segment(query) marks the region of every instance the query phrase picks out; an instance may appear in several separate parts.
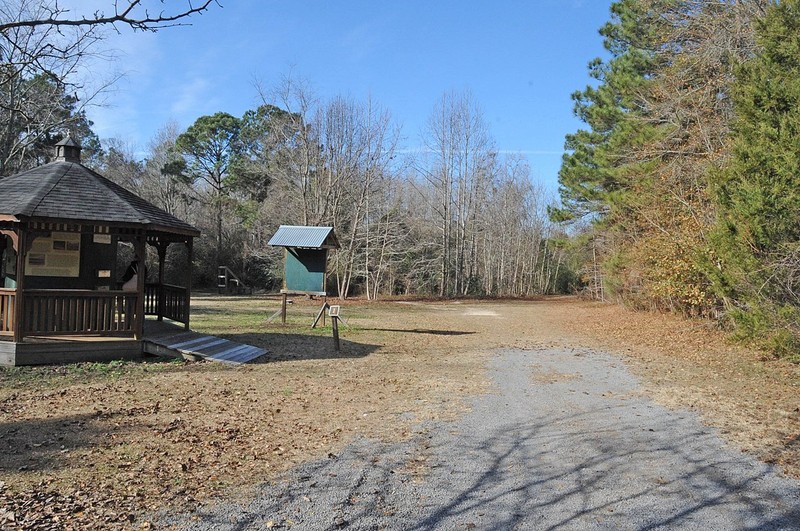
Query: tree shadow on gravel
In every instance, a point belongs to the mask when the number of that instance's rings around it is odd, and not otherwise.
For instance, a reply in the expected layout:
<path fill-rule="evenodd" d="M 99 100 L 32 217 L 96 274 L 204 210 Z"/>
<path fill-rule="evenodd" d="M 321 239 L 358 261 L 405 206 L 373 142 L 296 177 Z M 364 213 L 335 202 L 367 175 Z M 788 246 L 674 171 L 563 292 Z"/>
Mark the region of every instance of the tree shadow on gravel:
<path fill-rule="evenodd" d="M 591 416 L 613 414 L 609 407 L 576 414 L 538 418 L 528 423 L 510 423 L 497 435 L 487 438 L 465 431 L 453 433 L 451 424 L 422 429 L 409 441 L 391 444 L 357 440 L 337 455 L 299 467 L 278 484 L 262 486 L 251 504 L 210 506 L 192 515 L 193 529 L 260 529 L 266 526 L 291 526 L 301 529 L 389 529 L 418 530 L 441 529 L 561 529 L 599 528 L 650 529 L 675 527 L 761 529 L 794 528 L 800 519 L 797 484 L 768 477 L 769 466 L 756 465 L 732 453 L 719 451 L 720 443 L 716 436 L 689 423 L 680 427 L 627 421 L 604 429 L 586 429 L 582 426 Z"/>
<path fill-rule="evenodd" d="M 444 523 L 457 521 L 483 528 L 513 529 L 522 528 L 552 529 L 594 527 L 648 529 L 690 526 L 728 528 L 792 528 L 800 521 L 797 484 L 781 493 L 764 484 L 765 475 L 771 468 L 765 465 L 749 466 L 731 454 L 710 450 L 721 446 L 715 436 L 704 430 L 674 430 L 668 425 L 646 427 L 631 423 L 603 430 L 554 432 L 552 427 L 580 423 L 581 418 L 608 412 L 604 409 L 537 423 L 511 425 L 503 434 L 476 445 L 467 445 L 459 451 L 470 455 L 469 461 L 484 463 L 477 475 L 468 479 L 465 487 L 446 494 L 448 501 L 408 529 L 431 529 Z M 520 474 L 512 472 L 522 466 L 528 473 Z M 481 513 L 486 516 L 478 521 L 468 521 Z M 442 449 L 444 454 L 452 453 L 452 449 Z"/>

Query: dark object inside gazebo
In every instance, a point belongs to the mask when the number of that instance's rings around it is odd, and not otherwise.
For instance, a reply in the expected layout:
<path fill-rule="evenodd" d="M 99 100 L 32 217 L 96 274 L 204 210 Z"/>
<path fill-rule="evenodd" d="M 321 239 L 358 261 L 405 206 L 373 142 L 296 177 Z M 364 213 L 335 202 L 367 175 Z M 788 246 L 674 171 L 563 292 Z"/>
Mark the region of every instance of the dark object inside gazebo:
<path fill-rule="evenodd" d="M 67 137 L 58 144 L 54 162 L 0 180 L 0 254 L 0 365 L 19 365 L 137 357 L 141 355 L 146 314 L 178 322 L 189 328 L 193 237 L 200 235 L 198 230 L 80 164 L 80 147 Z M 149 284 L 142 273 L 123 290 L 118 254 L 120 248 L 127 248 L 133 260 L 146 266 L 146 245 L 154 247 L 158 257 L 157 280 Z M 165 265 L 168 247 L 175 243 L 184 245 L 186 264 L 178 268 L 184 274 L 180 285 L 165 284 Z"/>

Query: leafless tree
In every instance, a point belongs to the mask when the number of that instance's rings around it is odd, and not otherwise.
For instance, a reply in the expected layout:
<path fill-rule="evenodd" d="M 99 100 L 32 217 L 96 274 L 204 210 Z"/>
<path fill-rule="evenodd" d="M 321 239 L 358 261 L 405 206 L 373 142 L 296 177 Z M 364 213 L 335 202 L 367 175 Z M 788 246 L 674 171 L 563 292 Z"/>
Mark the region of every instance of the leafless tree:
<path fill-rule="evenodd" d="M 314 123 L 322 149 L 315 189 L 318 193 L 318 206 L 324 212 L 329 213 L 330 221 L 342 238 L 342 247 L 336 255 L 335 266 L 339 296 L 347 297 L 354 275 L 361 275 L 368 269 L 371 258 L 369 246 L 371 238 L 369 221 L 374 213 L 376 191 L 392 172 L 390 166 L 397 140 L 397 135 L 388 112 L 369 100 L 363 104 L 337 96 L 317 111 Z"/>
<path fill-rule="evenodd" d="M 418 166 L 422 174 L 434 189 L 433 199 L 440 222 L 440 282 L 439 295 L 466 293 L 470 288 L 469 279 L 474 270 L 479 213 L 485 202 L 486 191 L 492 179 L 494 158 L 492 141 L 480 109 L 469 92 L 459 94 L 452 92 L 444 95 L 437 104 L 429 118 L 423 139 L 427 150 L 427 160 Z"/>
<path fill-rule="evenodd" d="M 74 12 L 56 0 L 6 0 L 0 4 L 0 175 L 6 175 L 26 166 L 42 162 L 31 155 L 43 144 L 52 143 L 54 134 L 62 135 L 69 131 L 75 132 L 86 121 L 85 110 L 115 79 L 97 82 L 89 90 L 80 80 L 80 70 L 90 59 L 105 54 L 100 44 L 106 36 L 105 29 L 127 27 L 137 31 L 153 31 L 181 24 L 188 17 L 206 12 L 216 0 L 187 1 L 179 8 L 169 8 L 162 2 L 143 0 L 109 0 L 109 10 L 86 13 Z"/>
<path fill-rule="evenodd" d="M 273 131 L 282 136 L 278 164 L 274 168 L 264 203 L 272 205 L 273 215 L 266 225 L 274 227 L 282 223 L 300 223 L 306 225 L 330 225 L 336 228 L 342 247 L 333 257 L 332 267 L 340 296 L 345 297 L 350 293 L 354 277 L 364 280 L 378 256 L 374 251 L 383 246 L 375 234 L 381 227 L 373 222 L 383 215 L 378 197 L 381 189 L 391 176 L 391 165 L 398 134 L 387 111 L 370 100 L 362 103 L 341 96 L 325 101 L 318 101 L 306 83 L 286 77 L 277 89 L 271 91 L 259 90 L 264 105 L 278 103 L 285 113 L 281 113 L 281 120 L 286 120 L 285 126 Z"/>
<path fill-rule="evenodd" d="M 105 177 L 130 190 L 136 190 L 142 185 L 143 166 L 137 159 L 135 155 L 135 149 L 133 145 L 115 138 L 105 140 L 104 152 L 100 160 L 99 172 Z"/>
<path fill-rule="evenodd" d="M 331 258 L 331 270 L 339 297 L 362 293 L 372 300 L 386 294 L 441 294 L 452 296 L 468 294 L 523 295 L 553 292 L 563 263 L 563 251 L 552 242 L 554 231 L 544 215 L 547 201 L 541 189 L 531 182 L 527 161 L 522 156 L 499 156 L 492 148 L 492 141 L 476 103 L 469 94 L 446 94 L 430 123 L 429 154 L 410 163 L 395 157 L 399 133 L 387 111 L 370 100 L 362 102 L 339 96 L 320 102 L 305 84 L 286 78 L 276 91 L 259 91 L 273 127 L 264 127 L 256 144 L 262 147 L 248 163 L 248 171 L 269 173 L 266 190 L 256 205 L 249 197 L 238 196 L 237 212 L 250 212 L 241 227 L 248 233 L 238 249 L 243 259 L 265 264 L 280 264 L 280 258 L 266 243 L 279 224 L 333 225 L 342 246 Z"/>
<path fill-rule="evenodd" d="M 483 293 L 490 295 L 528 296 L 538 294 L 551 293 L 555 290 L 563 260 L 563 251 L 552 243 L 556 233 L 554 226 L 548 221 L 546 207 L 550 202 L 542 187 L 531 180 L 528 163 L 522 156 L 512 154 L 506 156 L 498 166 L 498 176 L 489 193 L 483 216 L 483 229 L 480 240 L 479 276 Z"/>
<path fill-rule="evenodd" d="M 176 175 L 171 175 L 164 170 L 177 157 L 175 143 L 181 132 L 177 122 L 171 121 L 163 125 L 155 134 L 148 144 L 148 148 L 139 193 L 146 199 L 168 212 L 182 219 L 188 219 L 190 205 L 199 201 L 196 191 L 189 187 L 186 182 Z"/>
<path fill-rule="evenodd" d="M 98 10 L 89 15 L 76 13 L 56 1 L 17 0 L 17 2 L 7 2 L 2 12 L 3 20 L 0 24 L 0 33 L 5 33 L 11 29 L 47 27 L 57 28 L 74 27 L 89 28 L 109 25 L 114 26 L 123 25 L 139 31 L 157 31 L 164 28 L 182 25 L 187 17 L 207 11 L 212 4 L 218 4 L 217 0 L 201 0 L 196 2 L 186 0 L 179 9 L 165 9 L 166 2 L 160 1 L 161 8 L 153 9 L 147 6 L 157 3 L 139 0 L 110 0 L 110 11 Z"/>

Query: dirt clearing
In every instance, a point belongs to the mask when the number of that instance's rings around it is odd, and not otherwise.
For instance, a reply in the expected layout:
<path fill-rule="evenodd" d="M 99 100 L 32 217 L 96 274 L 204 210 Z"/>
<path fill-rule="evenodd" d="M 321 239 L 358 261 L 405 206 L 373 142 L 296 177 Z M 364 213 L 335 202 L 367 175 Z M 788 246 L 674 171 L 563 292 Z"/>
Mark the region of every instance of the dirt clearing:
<path fill-rule="evenodd" d="M 137 515 L 167 506 L 192 506 L 219 495 L 246 495 L 251 487 L 298 463 L 337 452 L 357 435 L 384 441 L 406 438 L 419 421 L 454 418 L 464 412 L 466 397 L 490 391 L 485 367 L 495 348 L 588 347 L 623 356 L 656 400 L 669 406 L 692 408 L 739 446 L 763 460 L 780 465 L 787 474 L 800 478 L 800 368 L 783 362 L 762 360 L 760 354 L 728 343 L 722 335 L 697 323 L 668 316 L 632 313 L 619 307 L 582 302 L 571 298 L 552 298 L 540 301 L 372 303 L 344 302 L 341 353 L 334 352 L 329 329 L 309 330 L 319 303 L 297 300 L 290 306 L 288 326 L 266 322 L 278 307 L 277 300 L 254 297 L 197 297 L 193 302 L 193 328 L 266 348 L 271 352 L 258 363 L 236 368 L 207 363 L 168 362 L 17 369 L 0 371 L 0 475 L 0 527 L 25 527 L 25 517 L 64 526 L 148 527 Z M 575 377 L 570 374 L 552 374 L 552 380 Z"/>

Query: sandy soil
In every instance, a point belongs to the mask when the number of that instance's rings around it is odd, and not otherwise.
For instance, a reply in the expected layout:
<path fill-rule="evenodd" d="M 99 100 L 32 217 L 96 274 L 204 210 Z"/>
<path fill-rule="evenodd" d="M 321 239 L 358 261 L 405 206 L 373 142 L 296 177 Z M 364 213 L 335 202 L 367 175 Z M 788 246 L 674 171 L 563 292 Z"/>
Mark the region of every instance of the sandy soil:
<path fill-rule="evenodd" d="M 297 300 L 290 308 L 290 322 L 285 326 L 266 320 L 277 308 L 276 299 L 206 297 L 193 300 L 193 328 L 266 347 L 271 353 L 255 364 L 233 368 L 211 363 L 151 363 L 0 371 L 0 528 L 25 528 L 32 522 L 44 529 L 96 526 L 146 528 L 150 525 L 137 516 L 166 506 L 190 507 L 216 496 L 245 496 L 253 486 L 298 463 L 335 452 L 359 435 L 385 441 L 406 438 L 419 421 L 452 418 L 464 412 L 465 397 L 490 391 L 485 366 L 497 348 L 591 347 L 622 356 L 645 384 L 646 392 L 664 405 L 694 409 L 738 446 L 762 460 L 779 465 L 789 475 L 800 478 L 800 368 L 732 344 L 705 324 L 669 316 L 628 312 L 623 308 L 562 298 L 527 301 L 398 301 L 377 303 L 343 302 L 342 352 L 334 352 L 329 328 L 313 331 L 309 328 L 320 303 Z"/>

